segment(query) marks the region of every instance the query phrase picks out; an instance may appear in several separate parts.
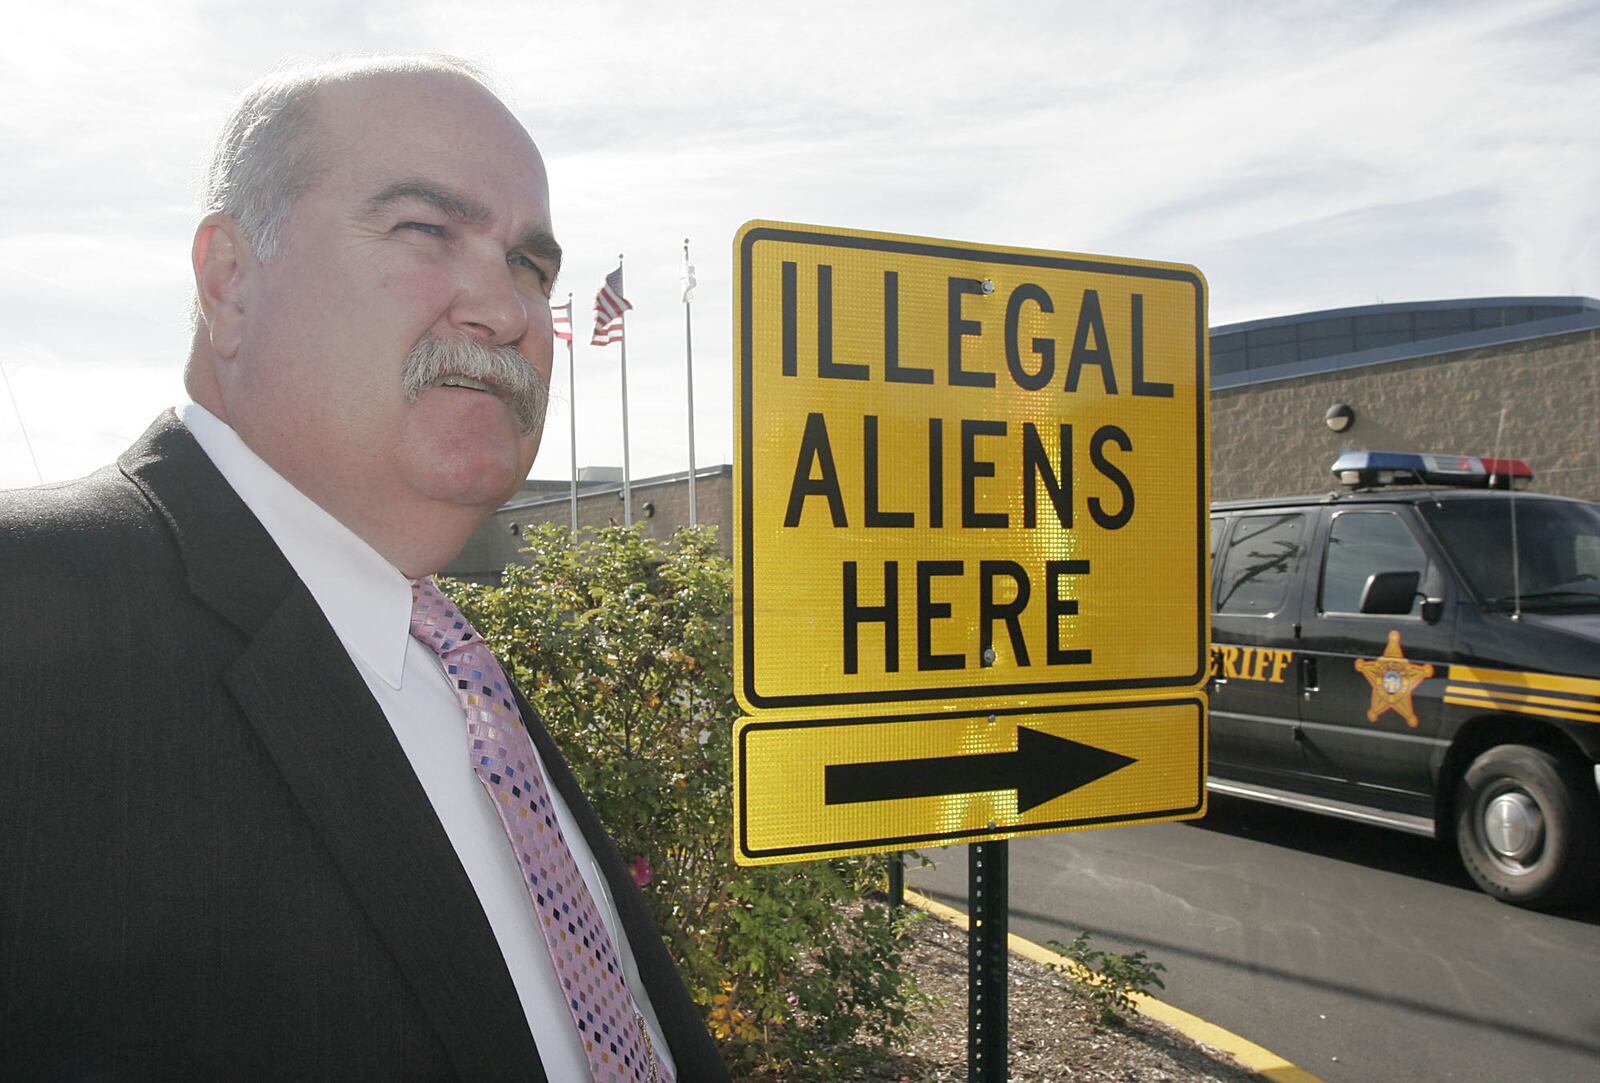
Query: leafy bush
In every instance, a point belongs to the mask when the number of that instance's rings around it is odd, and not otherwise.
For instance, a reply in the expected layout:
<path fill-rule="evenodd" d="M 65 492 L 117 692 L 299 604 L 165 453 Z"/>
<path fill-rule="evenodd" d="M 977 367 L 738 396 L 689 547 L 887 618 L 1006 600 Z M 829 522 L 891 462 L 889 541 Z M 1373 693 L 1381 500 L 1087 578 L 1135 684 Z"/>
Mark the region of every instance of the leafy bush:
<path fill-rule="evenodd" d="M 1052 965 L 1051 968 L 1066 975 L 1070 980 L 1069 988 L 1074 1000 L 1086 1000 L 1097 1010 L 1100 1023 L 1104 1025 L 1121 1025 L 1123 1012 L 1136 1013 L 1137 1009 L 1133 994 L 1148 994 L 1151 988 L 1165 988 L 1158 974 L 1166 969 L 1162 963 L 1150 962 L 1142 950 L 1127 954 L 1106 952 L 1089 946 L 1090 935 L 1081 931 L 1069 945 L 1053 940 L 1048 942 L 1050 947 L 1063 955 L 1071 962 L 1066 966 Z"/>
<path fill-rule="evenodd" d="M 613 527 L 575 537 L 559 526 L 530 530 L 526 565 L 509 566 L 499 587 L 453 582 L 447 587 L 535 706 L 634 872 L 670 950 L 736 1077 L 798 1079 L 842 1079 L 884 1047 L 904 1044 L 919 997 L 901 962 L 909 946 L 883 906 L 859 900 L 878 883 L 883 861 L 859 859 L 748 869 L 732 862 L 732 726 L 740 714 L 732 693 L 731 572 L 711 529 L 683 529 L 663 548 L 631 529 Z"/>

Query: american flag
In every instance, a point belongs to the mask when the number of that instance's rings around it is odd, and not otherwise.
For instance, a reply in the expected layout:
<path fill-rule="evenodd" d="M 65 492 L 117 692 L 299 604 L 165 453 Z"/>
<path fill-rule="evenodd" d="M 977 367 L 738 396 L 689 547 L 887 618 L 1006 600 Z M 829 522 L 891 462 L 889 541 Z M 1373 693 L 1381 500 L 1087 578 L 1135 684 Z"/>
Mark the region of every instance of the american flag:
<path fill-rule="evenodd" d="M 570 301 L 564 306 L 552 306 L 552 321 L 554 338 L 569 342 L 573 342 L 572 315 L 572 302 Z"/>
<path fill-rule="evenodd" d="M 623 340 L 623 312 L 634 307 L 623 297 L 623 276 L 621 265 L 615 271 L 607 275 L 595 299 L 595 324 L 591 345 L 604 346 Z"/>

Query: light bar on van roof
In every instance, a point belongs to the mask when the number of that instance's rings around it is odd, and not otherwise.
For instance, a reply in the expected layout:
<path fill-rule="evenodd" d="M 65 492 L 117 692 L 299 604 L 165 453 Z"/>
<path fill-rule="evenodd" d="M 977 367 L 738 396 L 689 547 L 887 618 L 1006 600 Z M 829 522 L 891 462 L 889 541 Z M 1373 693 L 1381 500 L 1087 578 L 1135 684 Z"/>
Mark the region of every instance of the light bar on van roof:
<path fill-rule="evenodd" d="M 1464 488 L 1526 488 L 1532 478 L 1532 471 L 1525 462 L 1515 459 L 1405 452 L 1349 451 L 1340 455 L 1333 465 L 1332 471 L 1341 484 L 1353 488 L 1379 488 L 1397 485 L 1433 485 Z"/>

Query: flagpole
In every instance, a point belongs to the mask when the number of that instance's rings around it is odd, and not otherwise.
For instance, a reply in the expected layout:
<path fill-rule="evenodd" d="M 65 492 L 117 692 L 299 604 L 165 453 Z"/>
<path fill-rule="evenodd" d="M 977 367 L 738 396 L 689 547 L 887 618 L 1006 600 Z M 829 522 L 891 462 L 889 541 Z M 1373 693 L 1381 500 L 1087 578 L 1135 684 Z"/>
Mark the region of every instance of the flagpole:
<path fill-rule="evenodd" d="M 689 262 L 689 238 L 684 239 L 684 264 L 685 268 L 684 291 L 688 417 L 688 455 L 689 469 L 688 480 L 689 524 L 692 528 L 697 524 L 694 405 L 694 390 L 692 370 L 692 323 L 691 318 L 693 281 L 692 268 Z"/>
<path fill-rule="evenodd" d="M 578 473 L 576 443 L 575 382 L 575 372 L 574 357 L 576 335 L 573 306 L 573 294 L 569 292 L 567 311 L 569 333 L 567 338 L 569 357 L 569 406 L 571 461 L 571 485 L 570 492 L 571 530 L 575 534 L 578 527 L 577 477 Z"/>
<path fill-rule="evenodd" d="M 626 373 L 626 351 L 625 310 L 618 317 L 621 322 L 621 389 L 623 456 L 623 477 L 624 527 L 632 527 L 632 515 L 628 419 L 628 407 Z M 619 253 L 619 272 L 622 266 L 623 255 Z"/>

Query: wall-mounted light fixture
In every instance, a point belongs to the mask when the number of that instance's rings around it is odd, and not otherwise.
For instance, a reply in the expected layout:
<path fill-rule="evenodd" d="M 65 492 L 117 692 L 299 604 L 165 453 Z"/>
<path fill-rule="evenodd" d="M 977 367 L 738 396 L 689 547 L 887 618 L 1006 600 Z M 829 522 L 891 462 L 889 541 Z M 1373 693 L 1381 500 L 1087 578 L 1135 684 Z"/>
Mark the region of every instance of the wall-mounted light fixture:
<path fill-rule="evenodd" d="M 519 525 L 517 522 L 513 521 L 508 523 L 509 532 L 514 536 L 520 536 Z"/>
<path fill-rule="evenodd" d="M 1336 433 L 1342 433 L 1351 428 L 1355 419 L 1355 412 L 1350 405 L 1342 403 L 1337 403 L 1329 408 L 1324 416 L 1325 423 L 1330 430 Z"/>
<path fill-rule="evenodd" d="M 656 506 L 651 501 L 645 501 L 641 507 L 641 512 L 644 518 L 653 518 L 656 512 Z"/>

